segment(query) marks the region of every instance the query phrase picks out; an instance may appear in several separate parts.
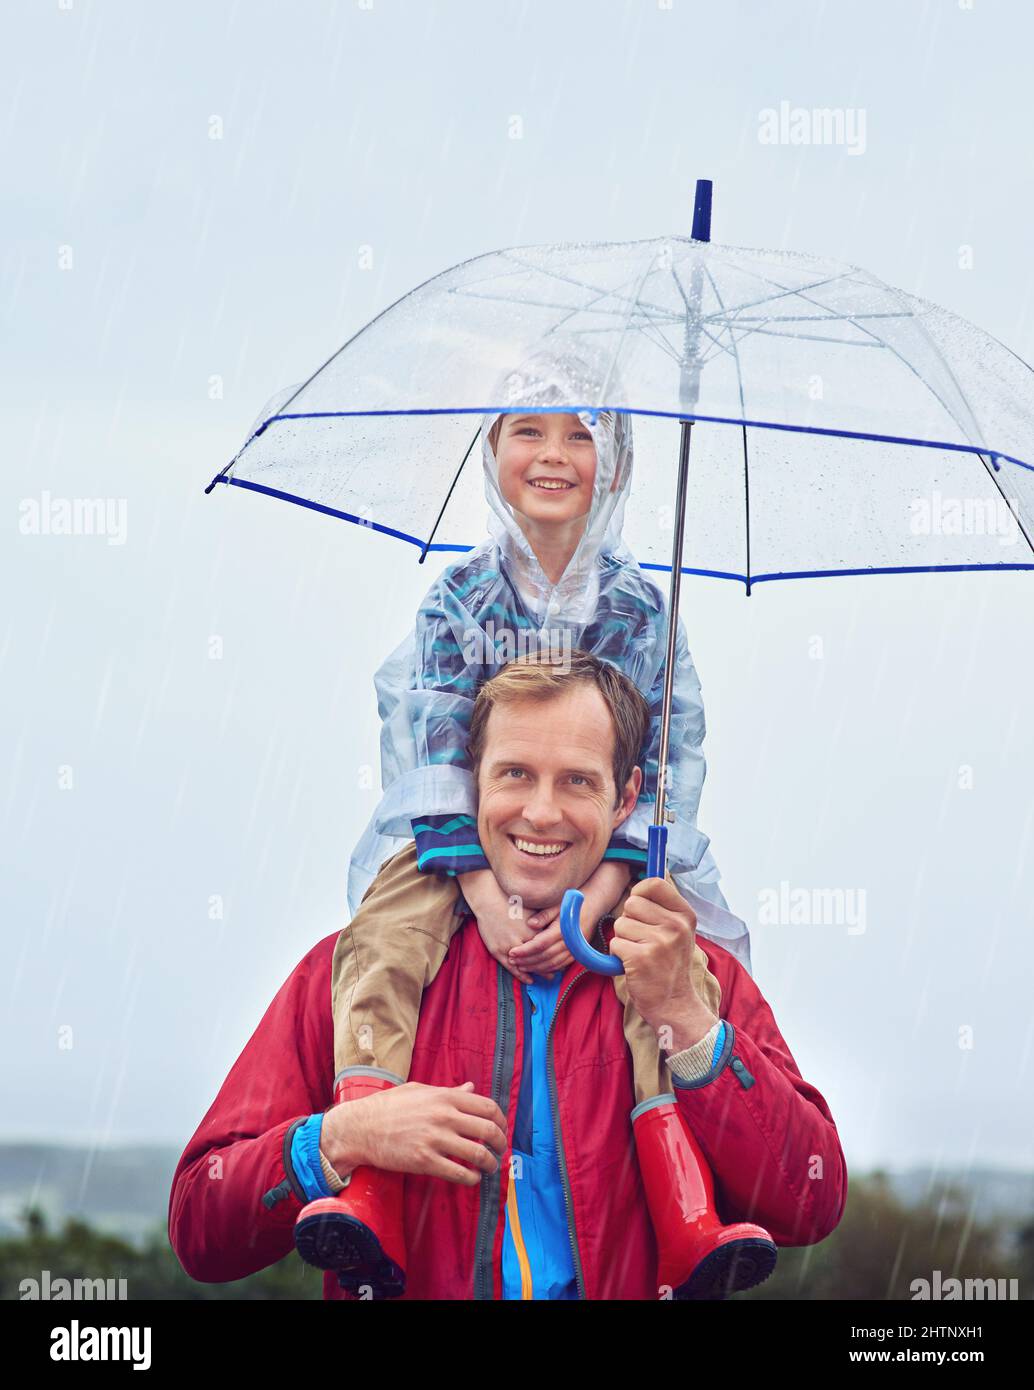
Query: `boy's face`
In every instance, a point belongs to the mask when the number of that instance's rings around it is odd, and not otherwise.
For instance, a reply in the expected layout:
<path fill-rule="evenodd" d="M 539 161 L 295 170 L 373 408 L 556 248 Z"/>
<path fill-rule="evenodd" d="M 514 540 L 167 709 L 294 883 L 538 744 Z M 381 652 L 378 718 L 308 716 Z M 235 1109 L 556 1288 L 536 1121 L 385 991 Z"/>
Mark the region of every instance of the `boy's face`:
<path fill-rule="evenodd" d="M 592 434 L 576 414 L 530 414 L 505 415 L 501 421 L 495 451 L 499 469 L 499 484 L 503 499 L 518 513 L 537 524 L 568 523 L 588 515 L 591 507 L 597 460 Z"/>

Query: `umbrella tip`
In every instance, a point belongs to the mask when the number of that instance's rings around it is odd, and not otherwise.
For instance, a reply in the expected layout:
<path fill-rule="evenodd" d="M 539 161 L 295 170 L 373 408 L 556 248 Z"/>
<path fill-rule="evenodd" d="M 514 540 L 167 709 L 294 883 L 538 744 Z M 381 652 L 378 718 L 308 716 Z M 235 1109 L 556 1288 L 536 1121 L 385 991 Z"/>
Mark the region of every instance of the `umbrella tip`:
<path fill-rule="evenodd" d="M 711 235 L 711 217 L 713 182 L 708 179 L 697 179 L 696 184 L 692 231 L 692 239 L 709 243 Z"/>

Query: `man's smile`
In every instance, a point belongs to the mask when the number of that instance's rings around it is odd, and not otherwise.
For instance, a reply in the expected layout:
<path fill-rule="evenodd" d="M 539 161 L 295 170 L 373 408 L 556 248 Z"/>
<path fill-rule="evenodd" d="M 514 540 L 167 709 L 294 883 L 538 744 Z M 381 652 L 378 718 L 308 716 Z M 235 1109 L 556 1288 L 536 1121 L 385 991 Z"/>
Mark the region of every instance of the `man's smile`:
<path fill-rule="evenodd" d="M 555 860 L 569 848 L 570 842 L 561 840 L 535 841 L 522 836 L 511 835 L 507 836 L 521 854 L 530 858 Z"/>

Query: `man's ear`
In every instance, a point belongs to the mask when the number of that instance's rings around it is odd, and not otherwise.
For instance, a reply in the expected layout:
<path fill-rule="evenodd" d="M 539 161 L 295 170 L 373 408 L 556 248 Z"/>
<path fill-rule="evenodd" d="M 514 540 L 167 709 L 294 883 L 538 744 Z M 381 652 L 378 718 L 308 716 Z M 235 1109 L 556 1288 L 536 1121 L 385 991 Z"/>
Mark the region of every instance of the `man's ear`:
<path fill-rule="evenodd" d="M 638 799 L 642 784 L 642 773 L 639 767 L 635 766 L 624 788 L 618 805 L 615 810 L 613 828 L 623 823 L 632 813 Z"/>

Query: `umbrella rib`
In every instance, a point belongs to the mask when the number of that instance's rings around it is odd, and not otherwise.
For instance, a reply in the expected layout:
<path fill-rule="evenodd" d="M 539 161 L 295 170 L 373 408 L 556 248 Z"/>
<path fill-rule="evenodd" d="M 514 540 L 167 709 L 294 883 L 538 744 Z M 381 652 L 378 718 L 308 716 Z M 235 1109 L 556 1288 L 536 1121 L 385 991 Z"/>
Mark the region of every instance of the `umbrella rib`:
<path fill-rule="evenodd" d="M 918 381 L 930 391 L 964 434 L 969 434 L 969 430 L 960 421 L 954 411 L 942 397 L 940 393 L 924 378 L 908 359 L 901 354 L 892 344 L 886 342 L 870 329 L 858 324 L 860 331 L 871 337 L 875 343 L 886 348 L 907 370 L 911 371 Z M 948 374 L 951 383 L 955 388 L 970 419 L 972 425 L 976 427 L 976 421 L 959 384 L 945 361 L 920 324 L 919 331 L 923 333 L 927 342 Z M 914 314 L 910 317 L 918 324 L 918 318 Z M 884 286 L 890 294 L 894 292 L 890 287 Z M 980 432 L 974 428 L 974 436 Z"/>
<path fill-rule="evenodd" d="M 724 316 L 710 315 L 701 317 L 699 328 L 717 348 L 735 357 L 735 339 L 733 333 L 734 324 L 730 320 L 715 286 L 715 281 L 709 270 L 705 265 L 707 275 Z M 729 337 L 729 346 L 722 342 L 721 335 L 712 334 L 708 324 L 722 323 Z M 672 274 L 684 302 L 688 306 L 686 291 L 679 277 L 673 267 Z M 701 358 L 701 366 L 715 359 L 713 354 Z"/>
<path fill-rule="evenodd" d="M 679 319 L 661 306 L 643 301 L 638 294 L 633 298 L 618 288 L 605 289 L 571 276 L 561 275 L 547 268 L 532 266 L 520 261 L 514 261 L 519 268 L 548 276 L 553 279 L 596 294 L 600 302 L 610 297 L 635 312 L 642 311 L 647 326 L 663 319 L 676 324 Z M 592 303 L 572 307 L 546 301 L 482 293 L 463 286 L 449 287 L 448 293 L 495 302 L 507 303 L 565 311 L 565 315 L 551 331 L 556 331 L 577 313 L 618 314 L 617 308 Z M 742 323 L 756 320 L 743 318 L 740 310 L 832 283 L 842 276 L 835 276 L 795 289 L 772 282 L 781 293 L 754 301 L 733 310 L 723 309 L 717 314 L 704 316 L 701 321 L 701 329 L 718 349 L 725 352 L 732 351 L 707 329 L 707 324 L 722 323 L 730 330 Z M 902 313 L 877 313 L 856 316 L 827 314 L 756 319 L 760 323 L 807 321 L 855 322 L 857 318 L 892 318 L 909 317 Z M 685 303 L 685 290 L 673 267 L 672 277 Z M 853 345 L 852 341 L 818 337 L 813 340 Z M 806 335 L 780 335 L 773 333 L 769 336 L 797 337 L 805 341 Z M 630 325 L 626 322 L 621 332 L 632 326 L 643 332 L 642 325 Z M 502 253 L 512 260 L 512 253 Z M 609 329 L 585 331 L 614 331 Z"/>
<path fill-rule="evenodd" d="M 735 338 L 734 331 L 742 320 L 730 316 L 725 322 L 731 341 L 740 341 L 754 334 L 765 336 L 775 336 L 796 341 L 810 341 L 827 342 L 850 346 L 887 346 L 880 339 L 875 342 L 865 342 L 861 340 L 840 339 L 818 334 L 786 333 L 760 326 L 748 328 Z M 768 317 L 750 321 L 762 325 L 790 321 L 781 317 Z M 838 322 L 854 322 L 846 316 L 829 317 L 829 321 Z M 824 316 L 813 316 L 818 321 L 822 321 Z M 712 322 L 718 321 L 715 315 L 710 317 Z"/>
<path fill-rule="evenodd" d="M 749 477 L 749 457 L 746 426 L 741 426 L 742 433 L 744 468 L 745 524 L 746 595 L 750 596 L 751 588 L 750 516 Z"/>
<path fill-rule="evenodd" d="M 627 322 L 622 327 L 607 373 L 600 391 L 600 403 L 606 400 L 606 394 L 615 365 L 618 361 L 628 328 Z M 653 257 L 647 264 L 642 273 L 633 303 L 633 311 L 639 306 L 641 292 L 648 276 L 655 267 L 656 257 Z"/>
<path fill-rule="evenodd" d="M 973 435 L 979 437 L 981 432 L 972 409 L 966 396 L 952 369 L 939 348 L 933 341 L 921 320 L 918 314 L 912 313 L 913 321 L 944 370 L 955 389 L 969 417 L 973 430 Z M 934 393 L 962 429 L 961 424 L 937 392 Z M 900 297 L 900 291 L 892 289 L 890 292 Z"/>
<path fill-rule="evenodd" d="M 873 341 L 873 345 L 882 346 L 892 353 L 908 370 L 912 371 L 918 380 L 931 391 L 942 406 L 964 433 L 969 433 L 962 426 L 955 413 L 942 398 L 939 392 L 927 382 L 923 378 L 912 364 L 894 347 L 881 338 L 871 330 L 863 326 L 854 318 L 850 316 L 845 316 L 845 321 L 853 323 L 859 328 L 861 332 L 868 335 Z M 941 355 L 920 326 L 920 331 L 923 331 L 928 343 L 936 354 L 947 372 L 953 384 L 958 391 L 964 405 L 969 409 L 963 392 Z M 818 288 L 825 282 L 820 282 L 816 285 L 803 287 L 797 290 L 790 290 L 786 292 L 799 294 L 805 303 L 815 303 L 808 298 L 807 290 Z M 880 287 L 890 294 L 894 293 L 891 287 L 884 285 L 880 281 Z M 803 340 L 804 335 L 782 335 L 774 333 L 770 336 L 788 336 L 795 337 L 800 336 Z M 918 322 L 916 314 L 909 315 L 905 313 L 904 317 L 909 317 Z M 765 332 L 761 329 L 753 329 L 752 332 Z M 856 346 L 862 345 L 859 343 L 850 343 L 847 345 Z M 824 307 L 816 303 L 815 307 Z M 892 317 L 899 317 L 894 315 L 888 315 Z M 969 411 L 970 416 L 973 412 Z"/>
<path fill-rule="evenodd" d="M 641 333 L 661 351 L 667 353 L 675 363 L 680 360 L 678 352 L 667 340 L 656 319 L 648 320 L 643 324 L 636 325 L 637 331 Z M 580 329 L 579 334 L 586 337 L 592 334 L 607 333 L 614 333 L 613 327 L 600 327 Z M 677 319 L 672 319 L 673 324 L 682 321 Z M 649 331 L 657 328 L 656 332 Z"/>
<path fill-rule="evenodd" d="M 710 331 L 708 324 L 717 320 L 715 315 L 701 316 L 699 323 L 699 328 L 718 349 L 731 354 L 733 349 L 722 343 L 720 333 L 717 337 Z M 672 277 L 677 287 L 687 313 L 690 311 L 690 303 L 687 293 L 679 275 L 673 265 L 671 272 Z M 714 359 L 714 354 L 700 358 L 701 366 Z M 714 281 L 709 271 L 706 271 L 709 281 L 714 289 Z M 729 328 L 728 320 L 725 320 L 726 328 Z M 681 322 L 685 323 L 685 313 Z"/>
<path fill-rule="evenodd" d="M 870 346 L 882 346 L 892 353 L 934 395 L 941 405 L 965 433 L 968 433 L 952 409 L 933 386 L 923 378 L 913 365 L 892 345 L 881 339 L 868 328 L 861 327 L 860 331 L 869 334 L 875 341 Z M 970 418 L 972 425 L 976 428 L 976 422 L 964 393 L 947 362 L 915 314 L 907 315 L 903 317 L 910 317 L 916 324 L 947 374 Z M 975 449 L 977 455 L 1009 509 L 1016 518 L 1017 524 L 1033 555 L 1034 544 L 1021 519 L 1012 508 L 983 452 Z M 901 317 L 902 315 L 888 315 L 888 317 Z M 893 289 L 886 287 L 890 293 L 894 293 Z M 753 330 L 761 332 L 765 330 Z"/>
<path fill-rule="evenodd" d="M 481 432 L 480 425 L 467 448 L 441 506 L 430 533 L 422 548 L 418 563 L 423 563 L 430 548 L 439 525 L 467 460 Z"/>
<path fill-rule="evenodd" d="M 615 306 L 588 303 L 574 306 L 552 303 L 547 301 L 469 291 L 464 287 L 452 287 L 448 293 L 471 298 L 479 298 L 489 302 L 520 305 L 555 310 L 563 315 L 550 331 L 555 333 L 575 314 L 584 314 L 610 315 L 619 318 L 621 313 L 642 311 L 646 322 L 651 323 L 666 320 L 676 324 L 682 320 L 661 306 L 645 305 L 616 289 L 604 289 L 567 277 L 555 277 L 567 283 L 596 294 L 598 302 L 610 297 L 618 302 Z M 615 329 L 611 325 L 601 329 L 581 330 L 585 332 L 595 331 L 611 332 Z"/>
<path fill-rule="evenodd" d="M 734 316 L 738 316 L 743 310 L 774 302 L 789 295 L 799 294 L 803 295 L 807 292 L 821 288 L 826 285 L 834 283 L 838 280 L 844 278 L 842 274 L 826 277 L 813 283 L 794 288 L 783 286 L 773 280 L 765 280 L 768 284 L 780 290 L 779 294 L 767 295 L 761 298 L 737 306 L 730 311 Z"/>
<path fill-rule="evenodd" d="M 629 301 L 626 293 L 619 289 L 612 289 L 604 288 L 573 276 L 560 273 L 548 267 L 534 266 L 519 261 L 515 262 L 524 269 L 543 275 L 560 283 L 572 285 L 580 289 L 590 291 L 602 299 L 611 296 L 619 300 L 624 299 L 631 304 L 634 309 L 639 303 L 638 297 Z"/>
<path fill-rule="evenodd" d="M 809 321 L 856 322 L 864 319 L 907 318 L 915 316 L 902 312 L 875 312 L 860 314 L 835 314 L 831 313 L 812 315 L 758 316 L 756 321 L 764 323 Z M 755 322 L 754 318 L 737 315 L 736 323 Z"/>
<path fill-rule="evenodd" d="M 612 297 L 617 299 L 618 303 L 627 306 L 627 312 L 633 315 L 640 309 L 639 295 L 646 277 L 647 270 L 640 280 L 635 299 L 629 299 L 625 293 L 611 290 L 605 291 L 592 286 L 582 286 L 593 290 L 597 294 L 598 300 Z M 581 310 L 572 308 L 552 331 L 555 331 Z M 617 312 L 609 309 L 603 312 Z"/>
<path fill-rule="evenodd" d="M 598 307 L 590 304 L 573 306 L 536 299 L 468 291 L 462 287 L 453 287 L 448 293 L 467 298 L 477 298 L 488 302 L 542 308 L 571 313 L 578 312 L 590 312 L 600 314 L 618 314 L 618 309 L 606 307 Z M 580 286 L 584 289 L 593 290 L 592 286 Z M 600 292 L 600 298 L 605 297 L 606 292 Z"/>
<path fill-rule="evenodd" d="M 746 593 L 748 597 L 751 592 L 750 539 L 749 479 L 749 455 L 746 426 L 741 426 L 742 434 L 744 470 L 746 572 Z M 746 411 L 742 372 L 736 339 L 730 327 L 729 333 L 732 353 L 736 369 L 741 412 L 745 417 Z M 705 266 L 705 272 L 719 306 L 725 308 L 720 291 L 709 268 Z"/>
<path fill-rule="evenodd" d="M 1013 507 L 999 484 L 995 471 L 983 453 L 978 453 L 977 455 L 1006 505 L 1014 516 L 1018 527 L 1034 556 L 1034 544 L 1020 516 L 1018 507 Z"/>
<path fill-rule="evenodd" d="M 662 350 L 666 351 L 676 363 L 682 359 L 679 353 L 660 332 L 655 335 L 648 331 L 659 326 L 659 318 L 652 318 L 633 325 L 637 331 L 641 333 Z M 613 327 L 582 328 L 578 331 L 583 337 L 595 333 L 611 333 L 615 331 Z M 701 325 L 703 331 L 713 345 L 722 351 L 730 351 L 719 339 L 705 327 Z M 686 320 L 671 316 L 668 321 L 673 324 L 683 324 Z M 701 361 L 713 360 L 710 356 Z"/>
<path fill-rule="evenodd" d="M 759 327 L 750 329 L 741 335 L 741 339 L 752 335 L 767 336 L 773 336 L 798 341 L 806 341 L 823 342 L 852 347 L 867 348 L 889 347 L 883 340 L 867 341 L 855 339 L 842 339 L 821 334 L 789 333 Z"/>
<path fill-rule="evenodd" d="M 580 289 L 590 290 L 601 298 L 611 296 L 620 301 L 623 300 L 635 309 L 641 307 L 648 309 L 651 314 L 660 316 L 668 312 L 663 305 L 645 304 L 638 296 L 638 291 L 635 298 L 629 299 L 628 294 L 618 289 L 605 289 L 569 275 L 563 275 L 548 267 L 532 266 L 519 261 L 516 263 L 524 269 L 548 276 L 562 283 L 570 284 Z M 653 268 L 652 262 L 640 281 L 640 290 L 648 272 Z M 508 255 L 512 253 L 502 253 Z"/>

